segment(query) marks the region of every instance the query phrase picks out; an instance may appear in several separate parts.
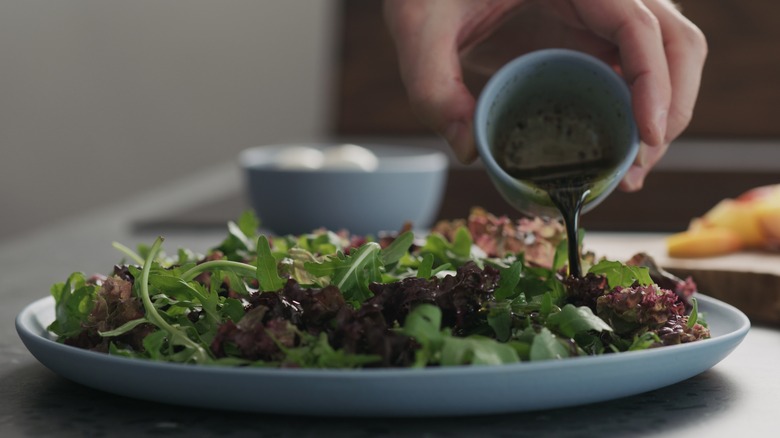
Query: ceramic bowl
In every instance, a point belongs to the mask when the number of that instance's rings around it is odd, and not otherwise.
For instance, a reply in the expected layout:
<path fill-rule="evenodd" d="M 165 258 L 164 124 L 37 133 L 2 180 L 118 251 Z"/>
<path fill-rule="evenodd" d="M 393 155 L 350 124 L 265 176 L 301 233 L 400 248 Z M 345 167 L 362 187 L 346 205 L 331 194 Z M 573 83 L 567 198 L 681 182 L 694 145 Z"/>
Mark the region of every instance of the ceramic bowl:
<path fill-rule="evenodd" d="M 414 228 L 422 230 L 429 228 L 436 219 L 445 187 L 449 160 L 445 153 L 435 149 L 389 145 L 349 145 L 326 143 L 312 144 L 287 144 L 260 146 L 247 149 L 240 154 L 239 161 L 245 176 L 247 197 L 261 221 L 261 227 L 279 235 L 309 233 L 321 227 L 334 231 L 343 230 L 360 235 L 375 235 L 381 232 L 399 230 L 407 222 L 411 222 Z"/>
<path fill-rule="evenodd" d="M 480 94 L 475 112 L 474 127 L 478 152 L 494 185 L 507 201 L 518 210 L 535 215 L 558 217 L 559 213 L 545 192 L 534 186 L 523 182 L 509 175 L 497 162 L 494 152 L 504 133 L 518 122 L 513 117 L 528 111 L 530 106 L 543 102 L 557 101 L 574 103 L 588 112 L 588 116 L 600 121 L 607 141 L 613 146 L 610 153 L 615 156 L 614 165 L 586 199 L 582 211 L 586 212 L 594 207 L 614 190 L 634 160 L 639 150 L 639 140 L 632 110 L 630 92 L 623 78 L 602 61 L 584 53 L 563 49 L 544 49 L 526 54 L 508 63 L 492 76 Z"/>

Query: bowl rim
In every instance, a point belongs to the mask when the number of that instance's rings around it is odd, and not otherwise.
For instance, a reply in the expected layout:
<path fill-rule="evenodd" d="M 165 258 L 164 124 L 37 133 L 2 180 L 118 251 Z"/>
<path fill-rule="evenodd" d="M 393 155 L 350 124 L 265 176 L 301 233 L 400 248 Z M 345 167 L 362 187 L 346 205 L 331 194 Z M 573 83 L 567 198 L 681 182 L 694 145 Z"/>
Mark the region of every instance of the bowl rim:
<path fill-rule="evenodd" d="M 239 153 L 238 158 L 239 166 L 248 171 L 258 171 L 280 173 L 305 174 L 329 173 L 350 174 L 438 172 L 449 168 L 449 159 L 446 153 L 438 149 L 424 146 L 415 146 L 395 145 L 387 143 L 372 143 L 328 142 L 290 142 L 255 146 L 244 149 Z M 346 144 L 354 144 L 365 148 L 377 154 L 379 159 L 379 166 L 374 170 L 370 171 L 348 168 L 333 168 L 307 169 L 274 167 L 271 161 L 274 154 L 282 149 L 290 147 L 308 147 L 321 150 L 330 147 L 342 146 Z M 389 155 L 382 155 L 382 153 L 390 151 L 397 152 Z"/>

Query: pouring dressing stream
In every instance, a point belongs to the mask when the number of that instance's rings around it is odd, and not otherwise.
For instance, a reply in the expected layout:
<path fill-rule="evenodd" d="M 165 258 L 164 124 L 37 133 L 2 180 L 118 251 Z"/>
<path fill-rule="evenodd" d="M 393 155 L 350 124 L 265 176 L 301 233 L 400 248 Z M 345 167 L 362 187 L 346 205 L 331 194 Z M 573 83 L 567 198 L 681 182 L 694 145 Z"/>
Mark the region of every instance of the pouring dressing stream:
<path fill-rule="evenodd" d="M 509 63 L 493 76 L 480 95 L 475 116 L 475 130 L 478 150 L 492 181 L 502 195 L 514 208 L 526 214 L 563 218 L 567 232 L 570 276 L 582 276 L 578 240 L 579 216 L 593 208 L 614 190 L 635 158 L 639 147 L 638 135 L 631 109 L 630 93 L 622 78 L 600 60 L 579 52 L 561 49 L 548 49 L 527 54 Z"/>

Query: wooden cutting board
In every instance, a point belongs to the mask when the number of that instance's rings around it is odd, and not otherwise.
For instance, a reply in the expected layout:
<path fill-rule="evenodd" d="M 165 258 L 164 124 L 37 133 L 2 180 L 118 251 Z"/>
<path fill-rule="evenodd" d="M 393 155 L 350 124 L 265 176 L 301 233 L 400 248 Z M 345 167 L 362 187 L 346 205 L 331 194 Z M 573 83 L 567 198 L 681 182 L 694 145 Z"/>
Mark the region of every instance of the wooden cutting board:
<path fill-rule="evenodd" d="M 591 250 L 598 256 L 625 261 L 637 252 L 645 252 L 651 255 L 661 267 L 682 278 L 691 276 L 698 286 L 700 292 L 731 304 L 743 311 L 751 320 L 752 324 L 780 326 L 780 253 L 760 252 L 741 252 L 718 257 L 695 259 L 676 259 L 667 256 L 664 240 L 665 234 L 645 233 L 590 233 L 585 236 L 584 245 L 586 250 Z"/>

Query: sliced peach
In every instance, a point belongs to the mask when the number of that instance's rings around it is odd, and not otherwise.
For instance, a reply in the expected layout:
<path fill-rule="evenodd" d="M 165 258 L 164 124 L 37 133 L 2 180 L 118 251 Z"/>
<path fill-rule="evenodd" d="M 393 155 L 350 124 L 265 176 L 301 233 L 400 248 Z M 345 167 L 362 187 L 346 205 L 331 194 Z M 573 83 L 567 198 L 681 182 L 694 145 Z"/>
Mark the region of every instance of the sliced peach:
<path fill-rule="evenodd" d="M 758 202 L 752 202 L 745 200 L 741 201 L 737 201 L 733 199 L 725 199 L 717 204 L 702 217 L 706 228 L 727 228 L 737 233 L 745 244 L 749 246 L 762 246 L 766 239 L 764 231 L 762 227 L 759 223 L 755 213 L 756 208 L 762 203 Z"/>
<path fill-rule="evenodd" d="M 744 248 L 745 243 L 737 232 L 727 228 L 711 227 L 702 229 L 695 231 L 687 231 L 670 235 L 666 239 L 667 250 L 670 257 L 681 258 L 690 258 L 709 257 L 727 254 L 739 251 Z"/>
<path fill-rule="evenodd" d="M 736 200 L 743 202 L 750 202 L 772 198 L 776 199 L 780 199 L 780 184 L 773 185 L 769 185 L 756 187 L 745 192 L 739 195 Z"/>
<path fill-rule="evenodd" d="M 690 222 L 688 227 L 688 231 L 697 231 L 707 227 L 708 226 L 707 221 L 701 218 L 697 217 L 694 217 Z"/>
<path fill-rule="evenodd" d="M 776 204 L 767 204 L 762 205 L 755 210 L 756 218 L 758 223 L 765 235 L 768 241 L 776 243 L 780 241 L 780 203 Z"/>

